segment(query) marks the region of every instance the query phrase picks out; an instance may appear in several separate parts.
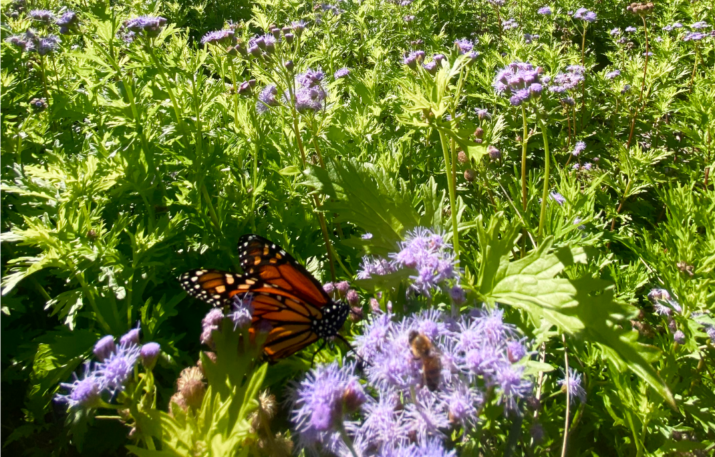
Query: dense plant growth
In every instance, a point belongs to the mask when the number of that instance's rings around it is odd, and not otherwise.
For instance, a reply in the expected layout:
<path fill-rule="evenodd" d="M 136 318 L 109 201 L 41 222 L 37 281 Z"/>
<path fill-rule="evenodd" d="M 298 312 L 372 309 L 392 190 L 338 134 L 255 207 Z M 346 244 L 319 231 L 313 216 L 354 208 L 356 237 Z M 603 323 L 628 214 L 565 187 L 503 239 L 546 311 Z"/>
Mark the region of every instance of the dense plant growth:
<path fill-rule="evenodd" d="M 113 2 L 2 0 L 2 449 L 14 455 L 338 455 L 342 456 L 527 455 L 711 455 L 715 450 L 715 193 L 712 182 L 715 123 L 715 20 L 711 2 L 575 2 L 379 0 L 320 2 Z M 339 336 L 271 364 L 261 355 L 268 328 L 250 325 L 254 309 L 250 295 L 221 310 L 186 295 L 177 277 L 194 268 L 212 268 L 241 273 L 238 238 L 254 232 L 283 247 L 310 271 L 334 300 L 346 302 L 352 310 Z"/>

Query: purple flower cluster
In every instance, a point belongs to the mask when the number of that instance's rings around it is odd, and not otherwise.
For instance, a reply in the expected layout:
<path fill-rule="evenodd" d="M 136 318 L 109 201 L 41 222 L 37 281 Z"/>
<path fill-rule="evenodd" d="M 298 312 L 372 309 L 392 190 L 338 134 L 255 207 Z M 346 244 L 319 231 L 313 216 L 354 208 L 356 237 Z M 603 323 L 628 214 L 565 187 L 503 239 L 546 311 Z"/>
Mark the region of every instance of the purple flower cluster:
<path fill-rule="evenodd" d="M 550 7 L 549 6 L 545 6 L 543 7 L 542 7 L 537 10 L 537 14 L 548 16 L 552 15 L 552 11 Z"/>
<path fill-rule="evenodd" d="M 9 36 L 5 41 L 19 48 L 24 52 L 31 52 L 35 51 L 39 54 L 44 56 L 58 50 L 59 48 L 60 38 L 55 35 L 49 35 L 41 37 L 35 34 L 33 30 L 29 29 L 22 35 Z"/>
<path fill-rule="evenodd" d="M 495 402 L 504 406 L 506 412 L 519 412 L 519 401 L 531 395 L 533 383 L 523 373 L 522 359 L 529 355 L 514 326 L 504 323 L 502 310 L 478 309 L 457 321 L 436 310 L 429 310 L 395 322 L 390 314 L 379 314 L 356 339 L 356 353 L 368 362 L 365 370 L 366 382 L 370 389 L 366 389 L 355 374 L 353 365 L 345 363 L 342 369 L 335 363 L 315 369 L 294 389 L 292 418 L 302 446 L 311 447 L 318 445 L 338 455 L 350 455 L 348 446 L 353 446 L 358 455 L 427 455 L 432 456 L 455 455 L 445 450 L 444 443 L 453 431 L 460 428 L 471 429 L 477 424 L 479 413 L 485 403 Z M 427 351 L 415 353 L 413 341 L 418 338 L 431 344 Z M 339 433 L 342 428 L 350 436 L 352 444 L 344 443 Z"/>
<path fill-rule="evenodd" d="M 334 74 L 334 79 L 340 79 L 348 77 L 350 73 L 350 69 L 346 67 L 345 67 L 338 69 Z"/>
<path fill-rule="evenodd" d="M 463 39 L 459 39 L 454 41 L 455 48 L 458 50 L 459 54 L 464 54 L 472 52 L 475 43 L 465 38 Z"/>
<path fill-rule="evenodd" d="M 614 70 L 605 74 L 605 78 L 609 80 L 612 80 L 619 76 L 620 76 L 621 71 L 617 69 L 615 70 Z"/>
<path fill-rule="evenodd" d="M 159 344 L 152 342 L 139 346 L 139 327 L 131 330 L 120 338 L 120 345 L 116 345 L 113 336 L 108 335 L 98 340 L 93 349 L 93 353 L 98 360 L 94 364 L 89 360 L 84 366 L 84 372 L 81 378 L 74 374 L 74 383 L 60 383 L 61 387 L 68 390 L 68 394 L 60 394 L 56 395 L 56 401 L 66 403 L 70 408 L 81 409 L 89 409 L 101 406 L 103 393 L 107 392 L 109 398 L 124 389 L 133 376 L 136 363 L 140 361 L 147 370 L 152 370 L 161 352 Z"/>
<path fill-rule="evenodd" d="M 204 45 L 211 43 L 212 44 L 229 44 L 233 41 L 235 32 L 233 29 L 224 29 L 221 30 L 209 32 L 201 39 L 201 43 Z"/>
<path fill-rule="evenodd" d="M 374 275 L 381 275 L 393 273 L 400 269 L 406 268 L 416 270 L 416 275 L 410 276 L 412 282 L 410 290 L 427 295 L 431 293 L 432 289 L 441 287 L 449 281 L 459 281 L 459 270 L 450 244 L 445 241 L 444 235 L 424 228 L 418 228 L 406 234 L 405 241 L 400 243 L 400 251 L 389 255 L 390 261 L 377 257 L 364 257 L 358 275 L 358 279 L 368 279 Z"/>
<path fill-rule="evenodd" d="M 55 16 L 53 12 L 48 10 L 31 10 L 29 14 L 30 18 L 36 21 L 48 24 L 55 20 Z"/>
<path fill-rule="evenodd" d="M 689 32 L 684 36 L 682 40 L 685 42 L 690 41 L 699 41 L 706 37 L 707 35 L 700 32 Z"/>
<path fill-rule="evenodd" d="M 573 18 L 576 19 L 582 20 L 586 22 L 594 22 L 597 20 L 597 16 L 595 12 L 590 11 L 585 8 L 580 8 L 573 14 Z"/>
<path fill-rule="evenodd" d="M 573 156 L 576 157 L 583 151 L 586 149 L 586 143 L 582 141 L 578 141 L 574 146 L 572 153 Z"/>
<path fill-rule="evenodd" d="M 142 16 L 126 20 L 123 24 L 123 28 L 127 30 L 130 35 L 128 41 L 132 41 L 135 36 L 144 36 L 150 38 L 157 37 L 163 28 L 167 23 L 167 19 L 162 17 L 146 16 Z"/>
<path fill-rule="evenodd" d="M 571 65 L 567 67 L 566 72 L 557 74 L 553 79 L 552 83 L 549 87 L 549 91 L 560 94 L 577 88 L 580 83 L 584 81 L 585 67 L 578 65 Z"/>
<path fill-rule="evenodd" d="M 629 26 L 625 28 L 625 32 L 628 33 L 633 33 L 637 31 L 637 29 L 636 28 L 632 26 Z"/>
<path fill-rule="evenodd" d="M 662 29 L 665 31 L 671 31 L 675 29 L 679 29 L 683 27 L 684 26 L 680 23 L 678 22 L 674 23 L 675 24 L 664 26 Z"/>
<path fill-rule="evenodd" d="M 56 23 L 59 27 L 60 34 L 67 35 L 78 26 L 79 19 L 75 12 L 71 11 L 66 11 L 61 17 L 57 19 Z"/>
<path fill-rule="evenodd" d="M 517 106 L 539 96 L 543 89 L 540 79 L 541 68 L 534 68 L 530 63 L 514 62 L 498 72 L 493 83 L 493 87 L 497 94 L 505 94 L 510 96 L 509 100 L 513 106 Z"/>
<path fill-rule="evenodd" d="M 324 103 L 327 97 L 327 93 L 322 83 L 325 75 L 321 70 L 313 70 L 309 69 L 304 73 L 296 76 L 295 108 L 299 113 L 315 112 L 325 109 Z"/>
<path fill-rule="evenodd" d="M 505 30 L 509 30 L 514 29 L 519 27 L 519 25 L 514 18 L 510 18 L 502 23 L 502 28 Z"/>
<path fill-rule="evenodd" d="M 275 85 L 272 84 L 265 87 L 258 96 L 258 100 L 256 104 L 256 109 L 259 114 L 263 114 L 269 111 L 270 107 L 274 107 L 279 105 L 279 101 L 277 99 L 278 92 Z"/>
<path fill-rule="evenodd" d="M 677 301 L 673 299 L 668 291 L 664 289 L 657 289 L 657 288 L 650 291 L 647 296 L 654 306 L 654 310 L 657 314 L 669 317 L 674 313 L 672 312 L 682 313 L 682 308 Z"/>

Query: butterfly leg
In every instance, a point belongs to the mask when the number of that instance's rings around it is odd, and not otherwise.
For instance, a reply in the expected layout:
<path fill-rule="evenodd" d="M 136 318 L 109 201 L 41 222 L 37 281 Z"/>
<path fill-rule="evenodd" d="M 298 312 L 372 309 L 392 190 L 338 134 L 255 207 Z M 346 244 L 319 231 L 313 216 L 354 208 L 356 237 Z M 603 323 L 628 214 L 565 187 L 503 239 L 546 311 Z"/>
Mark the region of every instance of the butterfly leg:
<path fill-rule="evenodd" d="M 321 345 L 318 349 L 313 355 L 311 359 L 311 369 L 314 365 L 314 360 L 317 355 L 320 351 L 326 347 L 327 343 L 326 339 L 325 341 L 324 339 Z"/>
<path fill-rule="evenodd" d="M 349 350 L 349 352 L 352 351 L 355 355 L 363 364 L 367 366 L 371 366 L 371 364 L 362 358 L 357 352 L 354 348 L 342 335 L 336 333 L 335 337 L 336 337 L 348 346 Z"/>

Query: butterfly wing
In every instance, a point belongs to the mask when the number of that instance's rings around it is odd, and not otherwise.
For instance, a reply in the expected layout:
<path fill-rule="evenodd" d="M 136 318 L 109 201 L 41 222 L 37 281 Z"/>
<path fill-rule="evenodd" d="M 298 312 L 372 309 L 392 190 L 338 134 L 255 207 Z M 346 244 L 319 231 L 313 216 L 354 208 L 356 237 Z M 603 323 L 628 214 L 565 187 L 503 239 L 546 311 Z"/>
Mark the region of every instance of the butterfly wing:
<path fill-rule="evenodd" d="M 247 292 L 251 286 L 246 281 L 244 277 L 228 272 L 210 269 L 196 269 L 182 274 L 179 278 L 180 284 L 188 294 L 213 306 L 218 307 L 229 305 L 235 295 L 241 292 Z"/>
<path fill-rule="evenodd" d="M 301 265 L 289 254 L 279 246 L 257 235 L 243 235 L 239 241 L 239 251 L 241 265 L 247 276 L 257 279 L 286 291 L 317 307 L 321 307 L 331 303 L 331 299 L 323 289 L 322 285 Z"/>

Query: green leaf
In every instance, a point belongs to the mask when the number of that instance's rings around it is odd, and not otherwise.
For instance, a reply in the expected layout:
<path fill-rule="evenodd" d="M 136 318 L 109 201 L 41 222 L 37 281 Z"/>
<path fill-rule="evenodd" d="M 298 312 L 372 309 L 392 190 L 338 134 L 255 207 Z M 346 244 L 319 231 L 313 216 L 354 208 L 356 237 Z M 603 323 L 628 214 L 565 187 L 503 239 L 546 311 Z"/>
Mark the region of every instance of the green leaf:
<path fill-rule="evenodd" d="M 670 391 L 651 364 L 660 353 L 655 347 L 637 343 L 637 331 L 629 331 L 617 325 L 635 312 L 635 307 L 614 302 L 613 285 L 607 281 L 587 277 L 573 280 L 557 277 L 564 269 L 577 263 L 584 263 L 588 260 L 583 250 L 563 248 L 550 253 L 553 237 L 546 238 L 539 247 L 524 258 L 510 262 L 509 256 L 517 237 L 515 225 L 504 222 L 500 215 L 491 218 L 488 230 L 479 228 L 482 264 L 476 289 L 481 299 L 486 302 L 507 304 L 525 310 L 537 329 L 544 323 L 557 326 L 561 331 L 601 346 L 608 360 L 623 370 L 628 368 L 652 387 L 674 408 L 675 402 Z"/>

